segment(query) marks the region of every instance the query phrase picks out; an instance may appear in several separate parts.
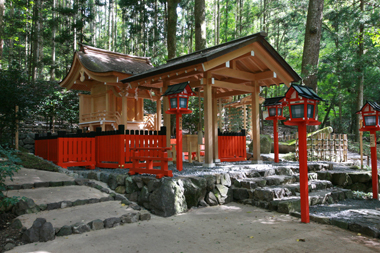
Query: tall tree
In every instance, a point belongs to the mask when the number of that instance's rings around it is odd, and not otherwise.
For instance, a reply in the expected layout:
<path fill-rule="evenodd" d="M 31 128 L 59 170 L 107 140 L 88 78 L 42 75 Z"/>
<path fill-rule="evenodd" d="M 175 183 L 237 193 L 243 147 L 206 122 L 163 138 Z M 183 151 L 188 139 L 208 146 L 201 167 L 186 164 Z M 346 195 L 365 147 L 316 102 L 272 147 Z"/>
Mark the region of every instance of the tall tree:
<path fill-rule="evenodd" d="M 205 48 L 206 46 L 206 32 L 205 11 L 205 0 L 195 0 L 194 12 L 195 22 L 195 50 L 197 51 Z"/>
<path fill-rule="evenodd" d="M 358 41 L 357 56 L 358 61 L 357 62 L 356 70 L 358 74 L 357 98 L 357 104 L 356 108 L 358 112 L 362 107 L 363 105 L 364 81 L 364 70 L 363 66 L 364 44 L 364 22 L 360 22 L 359 27 Z M 357 113 L 355 132 L 356 141 L 359 141 L 360 135 L 359 136 L 360 120 L 360 115 L 358 114 Z M 360 0 L 360 16 L 361 18 L 364 14 L 364 0 Z"/>
<path fill-rule="evenodd" d="M 303 53 L 302 62 L 302 74 L 305 85 L 311 88 L 315 91 L 317 91 L 317 73 L 319 56 L 321 35 L 322 33 L 322 24 L 323 12 L 324 0 L 309 0 L 309 4 L 307 18 L 305 33 L 304 49 Z"/>
<path fill-rule="evenodd" d="M 5 9 L 5 0 L 0 0 L 0 68 L 2 67 L 2 63 L 3 49 L 3 41 L 4 29 L 3 20 Z"/>
<path fill-rule="evenodd" d="M 176 55 L 176 45 L 177 17 L 178 19 L 177 12 L 177 6 L 179 2 L 179 0 L 167 0 L 167 6 L 168 4 L 167 11 L 168 15 L 167 28 L 167 41 L 168 59 L 173 59 Z"/>

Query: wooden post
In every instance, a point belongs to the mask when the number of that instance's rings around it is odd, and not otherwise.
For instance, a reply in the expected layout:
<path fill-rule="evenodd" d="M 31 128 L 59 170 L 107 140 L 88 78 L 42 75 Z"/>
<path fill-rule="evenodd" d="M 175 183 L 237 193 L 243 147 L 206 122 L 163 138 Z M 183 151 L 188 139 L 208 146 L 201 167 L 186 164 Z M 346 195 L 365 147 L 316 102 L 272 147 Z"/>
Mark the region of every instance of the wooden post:
<path fill-rule="evenodd" d="M 19 120 L 16 120 L 16 124 L 15 139 L 15 149 L 18 150 L 19 150 Z M 17 113 L 18 115 L 19 110 L 19 106 L 16 105 L 15 110 L 16 117 L 18 118 Z"/>
<path fill-rule="evenodd" d="M 306 124 L 304 123 L 299 125 L 298 124 L 299 142 L 299 167 L 300 179 L 301 211 L 301 222 L 306 223 L 310 223 L 309 210 L 308 187 L 308 177 L 307 154 L 307 141 Z"/>
<path fill-rule="evenodd" d="M 105 108 L 106 112 L 106 116 L 107 118 L 109 111 L 110 113 L 109 103 L 109 99 L 108 86 L 106 86 L 105 101 L 106 101 L 105 104 L 106 102 Z"/>
<path fill-rule="evenodd" d="M 377 161 L 377 150 L 376 145 L 377 147 L 376 140 L 377 140 L 376 135 L 376 131 L 370 131 L 370 135 L 371 139 L 370 143 L 371 151 L 371 157 L 372 177 L 372 185 L 373 199 L 377 199 L 378 200 L 379 193 L 378 188 L 378 180 Z"/>
<path fill-rule="evenodd" d="M 247 126 L 247 118 L 246 105 L 243 105 L 243 117 L 244 121 L 243 122 L 243 126 L 246 131 L 248 131 Z"/>
<path fill-rule="evenodd" d="M 166 126 L 166 146 L 167 148 L 170 144 L 171 133 L 171 129 L 170 114 L 165 113 L 169 108 L 169 103 L 168 98 L 164 98 L 163 101 L 164 122 L 164 126 Z M 163 85 L 163 91 L 162 89 L 163 95 L 167 89 L 170 83 L 170 81 L 166 80 L 164 80 Z M 169 157 L 170 155 L 172 153 L 169 153 Z"/>
<path fill-rule="evenodd" d="M 129 129 L 127 127 L 127 108 L 128 110 L 127 103 L 127 98 L 124 94 L 122 97 L 122 110 L 121 115 L 122 119 L 121 121 L 125 128 L 125 129 Z"/>
<path fill-rule="evenodd" d="M 223 125 L 221 124 L 223 123 L 222 120 L 223 119 L 222 116 L 222 98 L 217 99 L 219 100 L 218 115 L 219 113 L 219 129 L 223 130 L 222 129 Z"/>
<path fill-rule="evenodd" d="M 204 119 L 205 137 L 204 135 L 205 141 L 205 162 L 204 166 L 209 167 L 214 167 L 213 158 L 213 137 L 212 106 L 212 87 L 210 83 L 210 79 L 211 75 L 207 73 L 206 74 L 206 79 L 205 77 L 206 83 L 204 87 Z"/>
<path fill-rule="evenodd" d="M 252 123 L 252 132 L 253 152 L 253 160 L 256 161 L 260 160 L 260 126 L 259 105 L 259 97 L 260 89 L 259 85 L 257 81 L 251 82 L 254 86 L 254 91 L 252 94 Z"/>
<path fill-rule="evenodd" d="M 213 89 L 213 105 L 212 109 L 213 115 L 212 121 L 213 119 L 213 139 L 214 137 L 213 146 L 214 146 L 213 151 L 214 155 L 213 153 L 214 161 L 216 162 L 220 162 L 220 160 L 218 156 L 218 128 L 217 115 L 218 111 L 217 98 L 215 98 L 216 94 L 216 89 Z"/>
<path fill-rule="evenodd" d="M 159 97 L 156 101 L 156 130 L 159 131 L 161 127 L 161 120 L 162 116 L 161 109 L 161 101 Z M 163 99 L 165 99 L 164 97 Z"/>
<path fill-rule="evenodd" d="M 82 123 L 83 122 L 82 117 L 84 113 L 84 99 L 83 94 L 79 94 L 79 123 Z M 81 128 L 83 128 L 82 126 Z"/>

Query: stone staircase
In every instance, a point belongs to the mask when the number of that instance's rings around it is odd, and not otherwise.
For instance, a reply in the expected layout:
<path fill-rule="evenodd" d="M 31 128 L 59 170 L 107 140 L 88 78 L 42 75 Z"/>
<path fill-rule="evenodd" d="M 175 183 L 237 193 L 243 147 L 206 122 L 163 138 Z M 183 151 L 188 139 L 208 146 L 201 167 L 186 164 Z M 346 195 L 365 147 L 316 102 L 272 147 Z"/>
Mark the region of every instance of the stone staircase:
<path fill-rule="evenodd" d="M 300 212 L 300 197 L 299 174 L 298 168 L 290 166 L 280 166 L 251 166 L 254 168 L 246 168 L 244 172 L 240 173 L 231 173 L 231 180 L 234 200 L 246 204 L 252 204 L 252 205 L 284 213 Z M 322 204 L 331 204 L 349 198 L 353 197 L 351 190 L 347 189 L 336 188 L 330 180 L 324 180 L 318 179 L 318 173 L 330 169 L 329 165 L 322 165 L 310 164 L 308 176 L 309 180 L 308 184 L 309 188 L 309 205 L 312 206 Z"/>
<path fill-rule="evenodd" d="M 111 228 L 120 225 L 151 219 L 151 214 L 136 204 L 129 201 L 125 196 L 116 193 L 109 189 L 106 184 L 86 179 L 76 179 L 60 173 L 41 171 L 29 169 L 21 169 L 14 178 L 14 181 L 10 181 L 6 182 L 8 190 L 7 194 L 9 197 L 18 196 L 25 197 L 14 206 L 12 212 L 19 216 L 13 222 L 12 226 L 18 227 L 23 230 L 22 241 L 25 243 L 31 243 L 51 240 L 58 236 L 64 236 L 85 233 L 95 230 Z"/>

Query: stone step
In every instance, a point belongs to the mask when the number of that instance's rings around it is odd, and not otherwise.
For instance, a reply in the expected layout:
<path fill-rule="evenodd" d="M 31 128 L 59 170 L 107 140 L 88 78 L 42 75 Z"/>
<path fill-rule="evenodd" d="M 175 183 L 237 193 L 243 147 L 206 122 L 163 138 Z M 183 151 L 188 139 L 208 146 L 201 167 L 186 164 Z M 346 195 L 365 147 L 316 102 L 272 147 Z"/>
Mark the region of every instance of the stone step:
<path fill-rule="evenodd" d="M 300 187 L 299 183 L 285 184 L 281 185 L 269 186 L 264 185 L 260 187 L 257 183 L 262 181 L 256 181 L 252 180 L 252 182 L 248 181 L 251 187 L 255 186 L 255 188 L 250 188 L 250 189 L 242 187 L 240 188 L 234 185 L 232 188 L 233 192 L 233 196 L 235 200 L 253 199 L 259 201 L 272 201 L 272 200 L 285 197 L 296 196 L 300 193 Z M 322 180 L 310 180 L 308 183 L 309 188 L 309 192 L 321 190 L 325 190 L 333 187 L 330 181 Z"/>
<path fill-rule="evenodd" d="M 139 211 L 133 209 L 118 201 L 111 201 L 105 202 L 53 210 L 30 214 L 26 214 L 19 216 L 15 222 L 16 222 L 26 229 L 23 235 L 23 239 L 25 243 L 29 243 L 46 240 L 40 236 L 46 234 L 49 240 L 54 239 L 55 236 L 65 236 L 73 234 L 78 234 L 106 228 L 110 228 L 129 223 L 137 222 L 140 220 L 150 220 L 151 216 L 149 212 L 145 210 Z M 47 223 L 52 223 L 45 227 L 43 234 L 39 231 L 38 222 Z M 50 231 L 46 231 L 46 227 L 50 227 Z"/>
<path fill-rule="evenodd" d="M 354 197 L 351 191 L 346 189 L 330 189 L 328 190 L 319 190 L 309 193 L 309 205 L 312 206 L 323 204 L 332 204 L 342 200 Z M 300 196 L 291 196 L 289 197 L 284 197 L 280 199 L 275 199 L 269 202 L 263 201 L 253 201 L 252 204 L 258 206 L 277 211 L 283 213 L 288 213 L 296 211 L 300 211 Z"/>
<path fill-rule="evenodd" d="M 49 210 L 92 203 L 114 200 L 112 196 L 95 188 L 82 185 L 70 185 L 72 186 L 67 186 L 43 188 L 13 190 L 7 192 L 8 197 L 18 196 L 27 198 L 23 201 L 21 201 L 16 205 L 17 209 L 16 214 L 20 215 L 26 213 L 34 213 L 40 211 Z"/>
<path fill-rule="evenodd" d="M 75 185 L 75 181 L 73 178 L 62 173 L 54 172 L 44 171 L 33 169 L 22 168 L 12 177 L 13 181 L 7 177 L 5 181 L 5 186 L 6 184 L 8 190 L 30 189 L 34 188 L 45 187 L 51 187 L 71 185 Z"/>

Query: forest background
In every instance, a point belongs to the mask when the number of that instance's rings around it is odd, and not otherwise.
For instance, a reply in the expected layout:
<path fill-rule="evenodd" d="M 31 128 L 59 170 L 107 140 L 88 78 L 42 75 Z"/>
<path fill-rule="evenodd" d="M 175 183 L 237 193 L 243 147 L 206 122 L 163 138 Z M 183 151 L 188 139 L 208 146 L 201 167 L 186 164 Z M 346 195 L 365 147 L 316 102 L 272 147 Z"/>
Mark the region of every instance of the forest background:
<path fill-rule="evenodd" d="M 78 42 L 117 52 L 140 56 L 150 57 L 154 66 L 164 64 L 166 60 L 258 32 L 264 31 L 268 34 L 267 40 L 304 80 L 305 84 L 316 90 L 320 96 L 330 102 L 320 104 L 318 115 L 324 126 L 331 125 L 336 133 L 355 133 L 358 139 L 358 119 L 356 113 L 366 100 L 380 102 L 380 1 L 374 0 L 154 0 L 0 0 L 0 142 L 9 142 L 18 120 L 38 124 L 38 119 L 47 122 L 45 130 L 51 130 L 57 124 L 65 123 L 72 126 L 78 123 L 78 103 L 77 92 L 62 90 L 58 84 L 68 73 L 75 50 L 79 49 Z M 184 121 L 190 131 L 194 131 L 198 125 L 197 98 L 191 101 L 195 112 Z M 261 97 L 282 96 L 288 87 L 283 86 L 262 88 Z M 235 118 L 234 130 L 241 127 L 241 120 Z M 19 112 L 15 112 L 15 105 L 19 105 Z M 154 110 L 154 106 L 145 106 L 149 108 Z M 233 97 L 236 101 L 242 97 Z"/>

